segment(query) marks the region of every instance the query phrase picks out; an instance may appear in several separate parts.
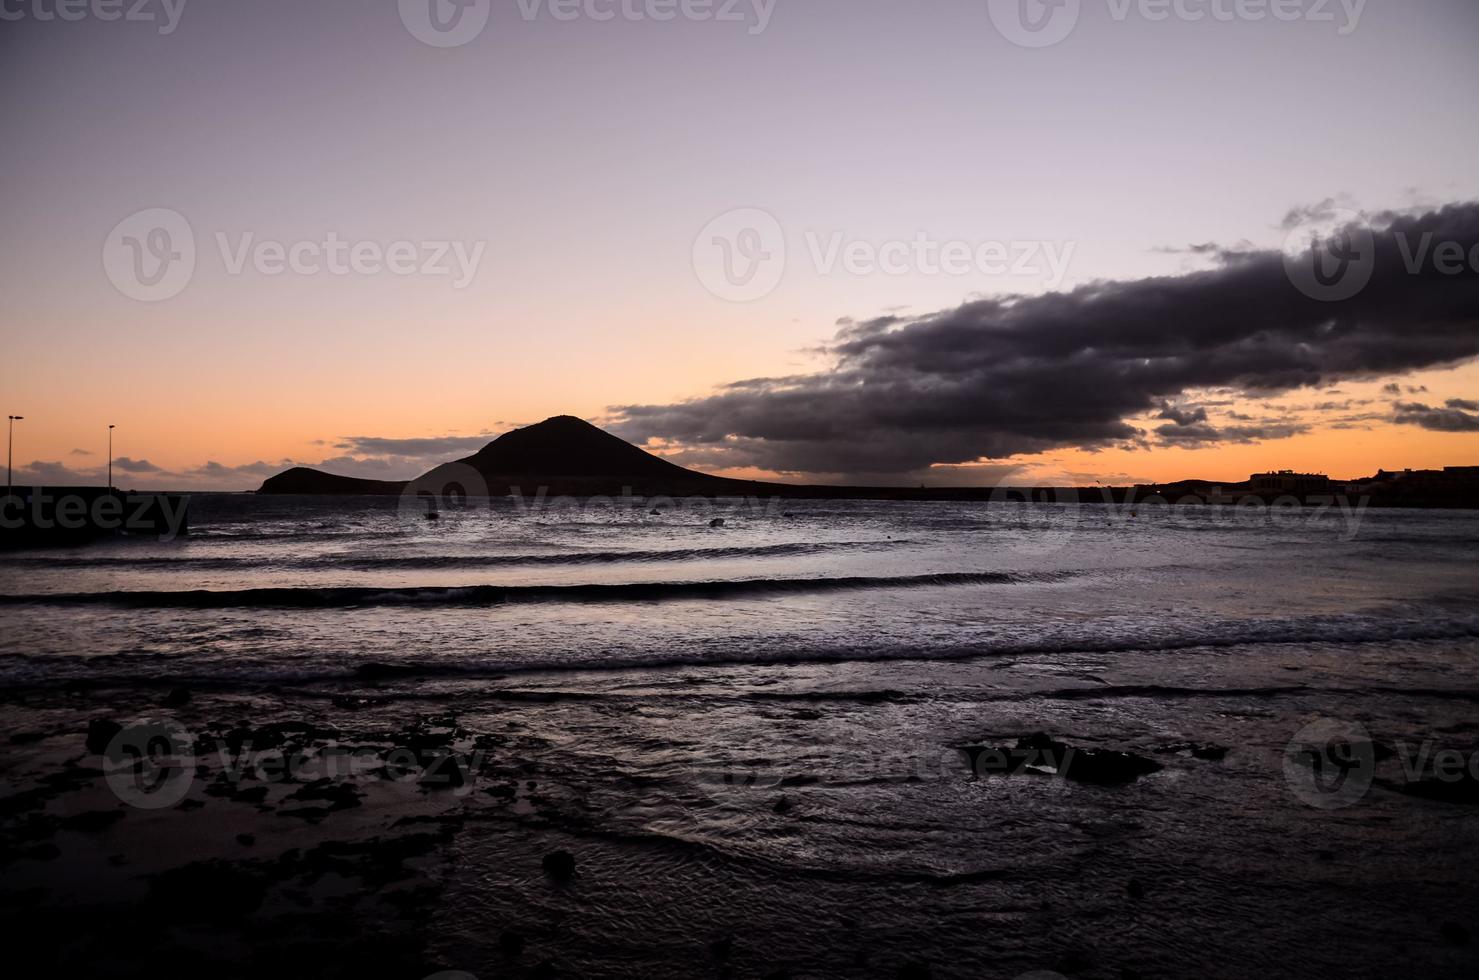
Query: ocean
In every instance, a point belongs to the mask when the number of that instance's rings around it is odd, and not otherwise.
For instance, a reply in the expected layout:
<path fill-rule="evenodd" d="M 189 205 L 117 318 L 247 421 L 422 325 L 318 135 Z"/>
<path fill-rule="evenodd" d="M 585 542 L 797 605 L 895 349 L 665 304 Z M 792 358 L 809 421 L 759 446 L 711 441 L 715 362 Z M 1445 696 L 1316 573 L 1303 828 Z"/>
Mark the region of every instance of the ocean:
<path fill-rule="evenodd" d="M 342 912 L 302 854 L 436 831 L 435 847 L 392 857 L 421 891 L 415 901 L 360 892 L 387 921 L 383 974 L 631 976 L 979 977 L 1470 976 L 1477 962 L 1467 937 L 1479 899 L 1472 773 L 1479 748 L 1479 512 L 1118 506 L 1084 502 L 959 503 L 794 501 L 476 500 L 441 506 L 434 521 L 415 500 L 196 495 L 188 538 L 7 554 L 0 561 L 0 689 L 6 700 L 5 776 L 14 790 L 83 764 L 81 737 L 97 717 L 179 728 L 200 766 L 168 808 L 86 788 L 49 798 L 56 814 L 106 805 L 118 844 L 60 847 L 59 858 L 18 861 L 14 888 L 42 888 L 43 904 L 153 900 L 180 865 L 233 869 L 261 885 L 254 918 Z M 471 756 L 448 793 L 374 769 L 350 777 L 356 802 L 292 820 L 302 776 L 240 800 L 214 744 L 257 740 L 308 746 L 438 746 Z M 142 853 L 133 843 L 189 821 L 189 845 L 110 866 L 104 853 Z M 1148 762 L 1133 778 L 1097 778 L 1100 752 Z M 353 964 L 352 937 L 319 932 L 327 964 Z M 553 877 L 540 858 L 558 849 L 574 855 L 577 874 Z M 163 935 L 137 955 L 169 956 L 184 940 Z M 1433 773 L 1438 752 L 1462 760 L 1452 781 Z"/>

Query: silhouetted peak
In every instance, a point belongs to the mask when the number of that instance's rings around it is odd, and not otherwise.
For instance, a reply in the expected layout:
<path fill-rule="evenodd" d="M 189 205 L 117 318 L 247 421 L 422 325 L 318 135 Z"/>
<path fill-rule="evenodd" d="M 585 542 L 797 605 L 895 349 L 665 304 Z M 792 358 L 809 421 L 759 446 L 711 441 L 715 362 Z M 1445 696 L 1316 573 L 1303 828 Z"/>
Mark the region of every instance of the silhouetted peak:
<path fill-rule="evenodd" d="M 494 440 L 477 453 L 461 461 L 488 475 L 528 475 L 591 478 L 623 477 L 651 479 L 664 478 L 709 479 L 661 459 L 578 417 L 562 414 L 529 426 L 513 430 Z"/>

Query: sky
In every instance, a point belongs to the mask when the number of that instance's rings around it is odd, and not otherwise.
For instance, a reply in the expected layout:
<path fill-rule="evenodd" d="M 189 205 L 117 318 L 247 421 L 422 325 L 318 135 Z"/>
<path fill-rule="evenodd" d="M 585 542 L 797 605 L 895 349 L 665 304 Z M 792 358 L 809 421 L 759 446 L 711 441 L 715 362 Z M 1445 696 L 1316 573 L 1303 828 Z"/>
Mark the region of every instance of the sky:
<path fill-rule="evenodd" d="M 722 0 L 275 0 L 74 0 L 0 1 L 0 399 L 14 423 L 16 482 L 99 482 L 113 423 L 115 483 L 136 488 L 250 489 L 289 464 L 373 477 L 409 477 L 515 427 L 561 413 L 586 417 L 689 466 L 734 475 L 882 483 L 1084 483 L 1242 477 L 1284 467 L 1354 478 L 1377 470 L 1479 463 L 1479 125 L 1479 5 L 1469 0 Z M 1347 245 L 1359 283 L 1306 275 Z"/>

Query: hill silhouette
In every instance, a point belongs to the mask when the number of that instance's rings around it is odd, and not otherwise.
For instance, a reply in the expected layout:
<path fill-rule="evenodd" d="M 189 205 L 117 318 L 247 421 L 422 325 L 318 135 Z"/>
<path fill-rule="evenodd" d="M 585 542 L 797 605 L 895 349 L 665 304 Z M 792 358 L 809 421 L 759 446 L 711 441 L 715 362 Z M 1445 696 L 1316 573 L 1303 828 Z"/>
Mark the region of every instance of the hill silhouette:
<path fill-rule="evenodd" d="M 517 487 L 528 494 L 543 488 L 556 495 L 619 495 L 625 492 L 642 495 L 742 494 L 778 489 L 778 485 L 726 479 L 690 470 L 655 456 L 577 417 L 556 416 L 534 425 L 510 431 L 464 459 L 442 464 L 409 482 L 363 480 L 302 467 L 293 468 L 264 481 L 259 494 L 398 495 L 410 488 L 440 488 L 449 483 L 482 482 L 473 495 L 490 494 L 500 496 Z"/>
<path fill-rule="evenodd" d="M 332 495 L 399 495 L 407 486 L 407 481 L 378 481 L 338 475 L 307 467 L 294 467 L 267 479 L 257 492 L 263 494 Z"/>
<path fill-rule="evenodd" d="M 689 470 L 642 450 L 582 419 L 564 415 L 506 433 L 469 457 L 439 466 L 412 482 L 416 485 L 440 485 L 473 469 L 494 495 L 502 495 L 517 487 L 527 493 L 541 486 L 556 495 L 618 495 L 629 490 L 634 494 L 683 494 L 742 493 L 762 485 L 721 478 Z"/>

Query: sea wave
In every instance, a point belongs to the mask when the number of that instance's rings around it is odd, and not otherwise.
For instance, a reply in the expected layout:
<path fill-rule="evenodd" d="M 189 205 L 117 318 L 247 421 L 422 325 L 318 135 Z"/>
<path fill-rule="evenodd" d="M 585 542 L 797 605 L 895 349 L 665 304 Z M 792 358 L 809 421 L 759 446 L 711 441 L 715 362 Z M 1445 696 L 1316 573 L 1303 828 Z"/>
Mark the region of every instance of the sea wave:
<path fill-rule="evenodd" d="M 595 565 L 630 563 L 644 564 L 777 557 L 801 557 L 837 551 L 887 549 L 911 543 L 902 539 L 881 541 L 797 542 L 750 546 L 642 550 L 564 551 L 541 553 L 482 555 L 315 555 L 298 558 L 270 555 L 260 559 L 238 556 L 145 555 L 22 556 L 12 563 L 55 568 L 114 568 L 204 570 L 244 570 L 258 563 L 280 568 L 368 571 L 387 570 L 447 570 L 533 566 Z"/>
<path fill-rule="evenodd" d="M 771 594 L 982 585 L 1011 585 L 1065 580 L 1073 573 L 957 572 L 906 576 L 860 576 L 554 585 L 433 587 L 289 587 L 230 590 L 143 590 L 74 593 L 47 593 L 0 596 L 0 605 L 112 605 L 133 608 L 291 608 L 314 609 L 356 608 L 395 605 L 438 606 L 475 606 L 525 602 L 647 602 L 705 599 L 734 599 Z"/>

